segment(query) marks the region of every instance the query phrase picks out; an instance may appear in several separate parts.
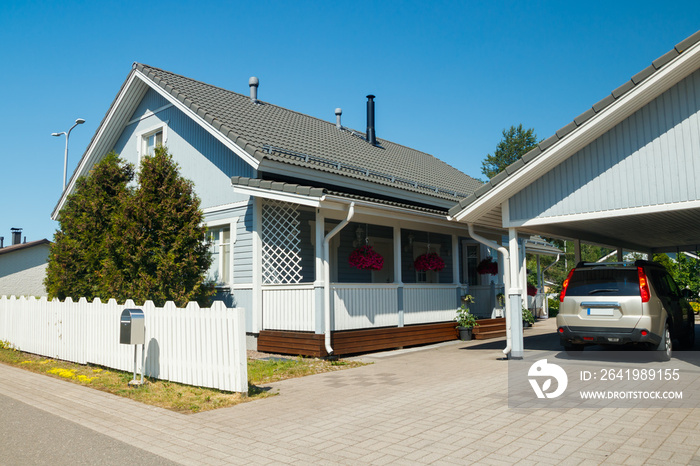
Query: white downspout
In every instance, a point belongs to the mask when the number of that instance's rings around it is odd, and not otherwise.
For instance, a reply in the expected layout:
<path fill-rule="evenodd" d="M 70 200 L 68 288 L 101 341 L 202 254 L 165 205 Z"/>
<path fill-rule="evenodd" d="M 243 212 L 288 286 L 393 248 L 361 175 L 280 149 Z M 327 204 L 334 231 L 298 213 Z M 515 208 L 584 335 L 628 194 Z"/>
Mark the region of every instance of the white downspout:
<path fill-rule="evenodd" d="M 497 250 L 503 255 L 504 286 L 507 291 L 510 287 L 510 276 L 509 263 L 510 259 L 508 249 L 475 233 L 473 228 L 473 224 L 469 223 L 467 224 L 469 233 L 472 238 L 480 243 Z M 511 330 L 510 307 L 510 302 L 506 298 L 505 303 L 506 332 L 507 344 L 503 351 L 504 355 L 509 355 L 512 346 L 511 343 Z"/>
<path fill-rule="evenodd" d="M 323 243 L 324 265 L 324 318 L 325 334 L 324 338 L 326 350 L 329 356 L 333 354 L 333 348 L 331 347 L 330 296 L 330 267 L 329 263 L 330 257 L 329 241 L 351 220 L 354 215 L 355 202 L 351 202 L 346 218 L 328 233 L 324 238 Z"/>

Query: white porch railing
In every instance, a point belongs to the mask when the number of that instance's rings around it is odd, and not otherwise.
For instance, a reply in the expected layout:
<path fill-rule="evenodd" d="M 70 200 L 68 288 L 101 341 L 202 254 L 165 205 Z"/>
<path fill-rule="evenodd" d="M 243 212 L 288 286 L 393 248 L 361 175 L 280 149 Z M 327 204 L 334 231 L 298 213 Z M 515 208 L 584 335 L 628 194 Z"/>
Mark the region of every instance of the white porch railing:
<path fill-rule="evenodd" d="M 227 309 L 222 302 L 215 302 L 212 308 L 202 309 L 195 303 L 191 303 L 185 308 L 176 308 L 172 301 L 157 309 L 150 300 L 142 306 L 135 306 L 131 301 L 119 306 L 114 299 L 102 304 L 99 299 L 89 302 L 82 298 L 76 303 L 69 298 L 64 301 L 29 298 L 20 298 L 1 296 L 0 301 L 0 340 L 8 341 L 20 350 L 40 355 L 84 364 L 91 363 L 129 372 L 133 370 L 134 346 L 120 344 L 120 317 L 123 309 L 137 307 L 144 311 L 146 332 L 145 357 L 145 375 L 160 379 L 230 391 L 248 392 L 245 335 L 245 311 L 241 308 Z"/>
<path fill-rule="evenodd" d="M 454 284 L 446 285 L 405 284 L 404 287 L 404 325 L 438 322 L 453 321 L 456 315 L 456 310 L 459 306 L 459 294 L 462 288 Z"/>
<path fill-rule="evenodd" d="M 267 330 L 310 331 L 315 331 L 315 312 L 314 285 L 271 285 L 262 287 L 263 299 L 263 328 Z"/>
<path fill-rule="evenodd" d="M 331 328 L 335 330 L 344 330 L 394 326 L 399 326 L 398 305 L 398 285 L 394 284 L 332 284 L 332 293 L 333 319 Z"/>

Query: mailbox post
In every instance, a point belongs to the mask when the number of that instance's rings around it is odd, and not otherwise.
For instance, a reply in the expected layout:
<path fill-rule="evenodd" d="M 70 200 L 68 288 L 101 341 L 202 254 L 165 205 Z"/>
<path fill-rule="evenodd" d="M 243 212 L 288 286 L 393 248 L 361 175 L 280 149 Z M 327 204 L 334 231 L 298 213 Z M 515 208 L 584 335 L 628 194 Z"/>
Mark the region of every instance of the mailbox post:
<path fill-rule="evenodd" d="M 141 378 L 140 382 L 136 380 L 137 366 L 137 348 L 139 344 L 142 346 L 142 360 L 144 355 L 145 343 L 145 323 L 144 314 L 141 309 L 126 309 L 121 313 L 120 326 L 120 344 L 134 345 L 134 378 L 128 385 L 142 385 L 144 368 L 142 362 Z"/>

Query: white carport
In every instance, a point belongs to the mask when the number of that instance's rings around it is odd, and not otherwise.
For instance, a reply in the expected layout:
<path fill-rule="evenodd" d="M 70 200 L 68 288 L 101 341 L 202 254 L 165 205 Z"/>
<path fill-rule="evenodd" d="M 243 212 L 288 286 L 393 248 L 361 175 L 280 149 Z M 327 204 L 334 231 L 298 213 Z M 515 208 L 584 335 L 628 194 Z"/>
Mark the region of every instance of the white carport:
<path fill-rule="evenodd" d="M 495 228 L 507 233 L 510 240 L 507 253 L 512 257 L 520 257 L 518 237 L 536 234 L 604 245 L 618 249 L 650 253 L 700 250 L 700 146 L 700 30 L 682 42 L 553 135 L 450 210 L 450 219 L 482 228 Z M 522 358 L 523 348 L 520 309 L 522 288 L 512 285 L 508 290 L 507 315 L 513 324 L 510 358 Z M 509 266 L 510 284 L 519 284 L 522 264 L 514 259 Z"/>

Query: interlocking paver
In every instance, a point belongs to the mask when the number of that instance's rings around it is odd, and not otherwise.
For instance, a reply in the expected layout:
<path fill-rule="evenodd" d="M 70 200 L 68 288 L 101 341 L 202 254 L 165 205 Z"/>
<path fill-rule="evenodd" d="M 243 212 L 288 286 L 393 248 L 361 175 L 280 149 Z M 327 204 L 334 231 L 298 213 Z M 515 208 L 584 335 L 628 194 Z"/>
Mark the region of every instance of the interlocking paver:
<path fill-rule="evenodd" d="M 676 409 L 623 409 L 617 408 L 553 410 L 510 409 L 507 404 L 507 361 L 500 361 L 500 349 L 474 349 L 480 342 L 441 345 L 411 352 L 399 352 L 363 357 L 375 364 L 354 369 L 279 382 L 270 385 L 280 396 L 215 411 L 189 415 L 174 413 L 10 367 L 0 365 L 0 393 L 182 464 L 516 464 L 684 464 L 698 462 L 700 450 L 695 440 L 700 424 L 700 410 Z M 147 425 L 149 429 L 134 429 L 135 425 Z M 552 321 L 537 325 L 554 327 Z"/>

